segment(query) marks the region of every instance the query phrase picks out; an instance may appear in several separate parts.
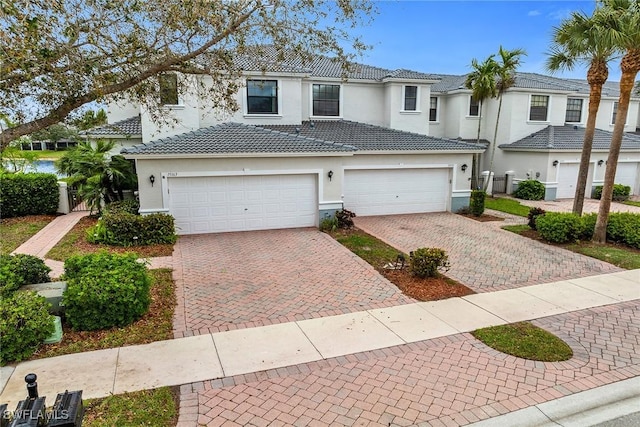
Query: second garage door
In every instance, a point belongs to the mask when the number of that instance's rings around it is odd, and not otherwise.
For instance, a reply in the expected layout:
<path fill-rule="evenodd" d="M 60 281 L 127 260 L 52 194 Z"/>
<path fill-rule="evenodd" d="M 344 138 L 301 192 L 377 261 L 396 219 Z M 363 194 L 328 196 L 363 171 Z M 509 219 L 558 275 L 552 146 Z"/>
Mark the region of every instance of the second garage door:
<path fill-rule="evenodd" d="M 344 207 L 362 216 L 446 211 L 448 197 L 450 193 L 449 174 L 449 169 L 386 169 L 384 170 L 346 170 L 344 178 Z"/>
<path fill-rule="evenodd" d="M 638 186 L 638 168 L 639 164 L 634 162 L 630 163 L 624 163 L 620 162 L 622 163 L 618 163 L 616 170 L 615 183 L 629 186 L 631 189 L 631 195 L 637 195 L 639 191 Z"/>
<path fill-rule="evenodd" d="M 261 176 L 191 177 L 168 178 L 170 215 L 174 215 L 178 234 L 186 234 L 305 227 L 317 225 L 317 216 L 318 206 L 316 177 L 312 175 L 265 175 Z"/>

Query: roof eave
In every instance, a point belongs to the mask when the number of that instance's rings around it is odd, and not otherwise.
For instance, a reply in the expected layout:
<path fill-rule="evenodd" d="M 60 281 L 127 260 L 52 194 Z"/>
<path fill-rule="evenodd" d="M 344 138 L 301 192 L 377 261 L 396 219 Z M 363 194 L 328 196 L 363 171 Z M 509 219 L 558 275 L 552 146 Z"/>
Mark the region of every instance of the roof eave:
<path fill-rule="evenodd" d="M 331 151 L 329 152 L 267 152 L 245 153 L 179 153 L 157 154 L 131 153 L 121 153 L 127 159 L 145 160 L 162 159 L 175 159 L 179 158 L 190 159 L 215 158 L 254 158 L 258 157 L 263 158 L 276 158 L 315 157 L 345 157 L 354 155 L 354 151 Z"/>

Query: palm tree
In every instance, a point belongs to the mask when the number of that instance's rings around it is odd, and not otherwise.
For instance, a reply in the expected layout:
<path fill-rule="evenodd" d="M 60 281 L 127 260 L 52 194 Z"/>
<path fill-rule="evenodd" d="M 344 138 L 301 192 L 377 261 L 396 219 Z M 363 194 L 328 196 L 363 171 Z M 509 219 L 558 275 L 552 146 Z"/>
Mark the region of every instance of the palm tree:
<path fill-rule="evenodd" d="M 496 71 L 497 83 L 497 96 L 499 100 L 491 153 L 488 178 L 490 179 L 493 168 L 494 159 L 497 142 L 498 129 L 504 92 L 515 84 L 515 71 L 520 64 L 521 57 L 527 53 L 522 49 L 507 50 L 500 46 L 498 54 L 499 58 Z M 483 190 L 486 191 L 489 184 L 489 179 L 484 184 Z"/>
<path fill-rule="evenodd" d="M 483 104 L 485 100 L 496 96 L 497 92 L 497 85 L 495 77 L 498 64 L 494 59 L 494 55 L 492 55 L 480 63 L 474 58 L 471 63 L 472 72 L 467 75 L 465 83 L 465 87 L 472 91 L 472 96 L 478 103 L 478 115 L 477 138 L 477 143 L 480 144 L 480 138 L 482 118 Z M 478 181 L 479 167 L 478 155 L 476 154 L 473 159 L 474 163 L 472 173 L 476 182 Z"/>
<path fill-rule="evenodd" d="M 640 70 L 640 3 L 636 0 L 602 0 L 603 7 L 597 11 L 611 31 L 612 39 L 617 47 L 624 52 L 621 62 L 620 92 L 618 106 L 606 169 L 604 182 L 596 225 L 594 232 L 593 241 L 597 243 L 606 243 L 606 231 L 613 192 L 613 188 L 626 120 L 628 112 L 631 94 L 634 88 L 636 76 Z"/>
<path fill-rule="evenodd" d="M 607 34 L 607 29 L 602 27 L 600 23 L 581 12 L 573 12 L 570 18 L 566 19 L 557 27 L 553 31 L 553 44 L 547 58 L 546 66 L 549 71 L 572 70 L 577 63 L 588 64 L 587 81 L 590 87 L 588 113 L 575 196 L 572 211 L 578 215 L 582 215 L 586 185 L 596 123 L 596 118 L 601 99 L 602 88 L 608 77 L 608 63 L 612 58 L 616 50 Z"/>

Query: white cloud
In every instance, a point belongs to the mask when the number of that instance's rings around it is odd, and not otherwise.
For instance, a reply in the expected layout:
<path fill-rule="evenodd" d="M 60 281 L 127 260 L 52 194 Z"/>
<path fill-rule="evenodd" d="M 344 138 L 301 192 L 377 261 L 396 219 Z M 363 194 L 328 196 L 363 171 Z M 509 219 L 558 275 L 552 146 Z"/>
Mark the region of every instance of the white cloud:
<path fill-rule="evenodd" d="M 562 20 L 570 17 L 571 13 L 571 9 L 559 9 L 549 13 L 547 17 L 553 20 Z"/>
<path fill-rule="evenodd" d="M 532 10 L 528 12 L 528 16 L 532 17 L 540 15 L 542 13 L 538 10 Z"/>

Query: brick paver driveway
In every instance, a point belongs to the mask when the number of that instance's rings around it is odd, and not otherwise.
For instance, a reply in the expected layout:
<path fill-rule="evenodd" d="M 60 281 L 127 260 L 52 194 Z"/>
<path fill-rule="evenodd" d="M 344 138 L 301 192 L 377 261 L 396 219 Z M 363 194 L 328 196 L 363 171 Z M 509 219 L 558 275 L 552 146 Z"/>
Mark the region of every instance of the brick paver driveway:
<path fill-rule="evenodd" d="M 493 291 L 613 272 L 622 270 L 613 265 L 559 248 L 541 243 L 500 229 L 490 223 L 483 223 L 451 213 L 432 213 L 430 214 L 398 215 L 354 218 L 358 227 L 407 253 L 419 247 L 438 247 L 447 251 L 452 267 L 447 275 L 478 292 Z"/>
<path fill-rule="evenodd" d="M 403 304 L 413 302 L 367 264 L 329 236 L 314 229 L 294 229 L 266 231 L 212 234 L 180 237 L 174 249 L 174 278 L 176 282 L 178 303 L 174 320 L 174 335 L 178 337 L 327 316 Z"/>

